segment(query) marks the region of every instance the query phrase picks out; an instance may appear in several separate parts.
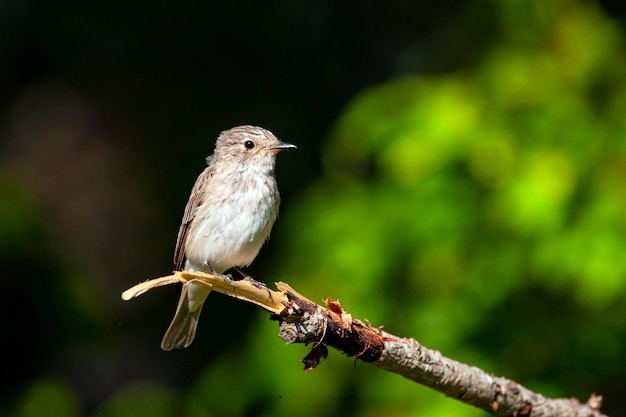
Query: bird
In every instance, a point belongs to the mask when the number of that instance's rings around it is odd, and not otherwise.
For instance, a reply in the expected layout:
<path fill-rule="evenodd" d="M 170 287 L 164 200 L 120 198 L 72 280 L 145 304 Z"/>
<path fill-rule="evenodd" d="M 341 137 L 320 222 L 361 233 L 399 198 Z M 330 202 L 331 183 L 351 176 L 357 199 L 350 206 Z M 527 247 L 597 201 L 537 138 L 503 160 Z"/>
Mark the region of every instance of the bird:
<path fill-rule="evenodd" d="M 297 148 L 293 144 L 282 142 L 270 131 L 257 126 L 243 125 L 221 132 L 216 141 L 213 154 L 205 159 L 208 165 L 196 180 L 185 208 L 177 239 L 174 255 L 175 270 L 200 271 L 231 279 L 230 275 L 223 275 L 225 271 L 234 268 L 241 272 L 240 268 L 250 265 L 267 239 L 279 212 L 280 196 L 274 174 L 276 156 L 279 151 Z M 193 283 L 184 283 L 174 317 L 162 340 L 161 348 L 166 351 L 188 347 L 194 340 L 201 310 L 210 290 L 204 286 Z"/>

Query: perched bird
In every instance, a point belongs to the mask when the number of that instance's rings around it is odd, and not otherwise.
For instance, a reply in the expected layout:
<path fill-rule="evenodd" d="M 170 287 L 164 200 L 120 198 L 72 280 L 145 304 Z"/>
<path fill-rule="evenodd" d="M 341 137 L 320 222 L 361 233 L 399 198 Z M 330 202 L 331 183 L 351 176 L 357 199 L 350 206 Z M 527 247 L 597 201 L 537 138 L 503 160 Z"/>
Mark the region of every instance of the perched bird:
<path fill-rule="evenodd" d="M 223 131 L 217 139 L 213 155 L 207 158 L 208 167 L 197 178 L 185 209 L 176 244 L 174 260 L 177 270 L 199 271 L 219 275 L 231 268 L 248 266 L 255 258 L 269 234 L 278 214 L 280 198 L 274 173 L 276 155 L 278 151 L 295 148 L 295 145 L 279 141 L 270 131 L 254 126 L 245 125 Z M 186 283 L 183 288 L 175 315 L 163 339 L 161 346 L 164 350 L 187 347 L 192 343 L 203 304 L 210 292 L 207 288 L 196 284 Z"/>

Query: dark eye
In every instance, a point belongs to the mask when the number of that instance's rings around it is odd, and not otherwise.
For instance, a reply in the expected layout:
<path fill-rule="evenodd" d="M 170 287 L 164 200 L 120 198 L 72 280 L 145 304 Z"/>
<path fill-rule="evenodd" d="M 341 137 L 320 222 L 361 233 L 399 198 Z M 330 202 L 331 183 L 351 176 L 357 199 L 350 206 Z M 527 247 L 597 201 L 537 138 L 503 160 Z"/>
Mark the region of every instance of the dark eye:
<path fill-rule="evenodd" d="M 244 146 L 248 149 L 250 149 L 254 148 L 255 145 L 253 141 L 247 140 L 249 141 L 244 142 Z"/>

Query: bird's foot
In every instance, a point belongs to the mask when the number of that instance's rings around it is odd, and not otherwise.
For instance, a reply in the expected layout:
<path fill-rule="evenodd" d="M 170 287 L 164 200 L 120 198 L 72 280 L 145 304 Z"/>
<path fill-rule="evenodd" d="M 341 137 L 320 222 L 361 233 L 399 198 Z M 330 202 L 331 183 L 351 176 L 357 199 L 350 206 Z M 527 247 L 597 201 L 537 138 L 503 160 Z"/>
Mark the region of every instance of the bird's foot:
<path fill-rule="evenodd" d="M 240 268 L 238 267 L 234 267 L 234 268 L 238 273 L 242 275 L 244 281 L 250 282 L 253 285 L 257 288 L 266 290 L 268 294 L 268 299 L 271 299 L 271 291 L 268 286 L 264 283 L 256 280 Z"/>
<path fill-rule="evenodd" d="M 220 274 L 217 276 L 220 276 L 226 281 L 230 284 L 233 290 L 234 291 L 236 287 L 234 283 L 234 282 L 233 278 L 231 274 Z"/>
<path fill-rule="evenodd" d="M 211 274 L 222 278 L 230 284 L 233 290 L 234 291 L 236 287 L 232 276 L 231 274 L 222 274 L 216 271 L 214 267 L 212 266 L 210 262 L 206 261 L 208 262 L 205 262 L 205 266 L 208 267 L 211 272 Z"/>

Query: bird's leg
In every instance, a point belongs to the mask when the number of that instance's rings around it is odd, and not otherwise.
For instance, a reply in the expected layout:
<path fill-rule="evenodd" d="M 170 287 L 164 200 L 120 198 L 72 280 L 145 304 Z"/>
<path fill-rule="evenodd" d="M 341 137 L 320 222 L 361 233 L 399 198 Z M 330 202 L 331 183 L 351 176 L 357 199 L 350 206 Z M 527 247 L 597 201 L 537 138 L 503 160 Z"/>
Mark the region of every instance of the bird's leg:
<path fill-rule="evenodd" d="M 228 282 L 232 287 L 234 292 L 235 288 L 232 275 L 228 274 L 222 274 L 218 272 L 217 271 L 212 265 L 209 261 L 205 261 L 204 265 L 209 269 L 211 274 L 222 278 Z"/>
<path fill-rule="evenodd" d="M 268 295 L 268 299 L 271 299 L 271 294 L 270 290 L 266 284 L 262 282 L 256 280 L 250 275 L 246 272 L 244 271 L 240 268 L 236 266 L 232 268 L 235 269 L 243 278 L 243 280 L 247 281 L 254 285 L 256 287 L 260 289 L 264 289 L 267 291 Z"/>
<path fill-rule="evenodd" d="M 232 268 L 234 269 L 241 275 L 243 279 L 250 281 L 250 280 L 254 281 L 254 279 L 246 272 L 239 267 L 236 266 Z"/>

